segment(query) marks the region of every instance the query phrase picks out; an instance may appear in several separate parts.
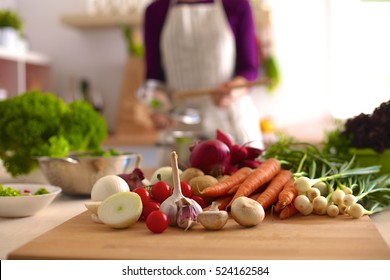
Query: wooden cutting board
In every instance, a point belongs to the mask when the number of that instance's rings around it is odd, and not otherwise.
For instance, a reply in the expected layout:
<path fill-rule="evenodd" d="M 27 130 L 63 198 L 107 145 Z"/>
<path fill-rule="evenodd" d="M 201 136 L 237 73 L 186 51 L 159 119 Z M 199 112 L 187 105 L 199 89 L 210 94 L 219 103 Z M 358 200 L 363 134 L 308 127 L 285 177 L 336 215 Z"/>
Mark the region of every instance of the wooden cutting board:
<path fill-rule="evenodd" d="M 390 259 L 390 250 L 369 217 L 367 216 L 357 219 L 344 216 L 333 218 L 325 216 L 296 216 L 287 220 L 280 220 L 268 214 L 265 220 L 258 226 L 251 228 L 245 228 L 238 225 L 234 220 L 230 219 L 224 229 L 220 231 L 207 231 L 200 224 L 187 231 L 177 228 L 169 228 L 161 234 L 152 234 L 146 227 L 145 223 L 139 222 L 130 228 L 122 230 L 112 229 L 105 225 L 92 222 L 88 212 L 84 212 L 14 251 L 7 258 L 12 259 L 126 259 L 155 259 L 160 260 L 167 259 L 171 260 L 186 259 L 211 259 L 215 260 L 230 259 L 266 259 L 270 260 L 287 259 L 312 259 L 316 260 L 325 259 Z"/>

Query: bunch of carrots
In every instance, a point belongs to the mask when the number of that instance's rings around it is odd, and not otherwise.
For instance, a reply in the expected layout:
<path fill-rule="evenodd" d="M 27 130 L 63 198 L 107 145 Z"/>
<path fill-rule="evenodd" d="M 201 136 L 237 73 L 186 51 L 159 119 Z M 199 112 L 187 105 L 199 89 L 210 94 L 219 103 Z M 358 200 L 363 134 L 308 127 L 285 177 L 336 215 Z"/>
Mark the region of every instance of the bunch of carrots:
<path fill-rule="evenodd" d="M 292 203 L 298 194 L 294 184 L 293 173 L 282 168 L 280 161 L 274 158 L 270 158 L 263 161 L 257 168 L 253 169 L 247 167 L 243 167 L 226 179 L 218 183 L 203 190 L 201 194 L 208 197 L 213 197 L 219 204 L 219 209 L 229 210 L 232 203 L 235 199 L 244 196 L 250 197 L 260 203 L 265 210 L 272 208 L 277 213 L 281 219 L 285 219 L 298 213 Z"/>

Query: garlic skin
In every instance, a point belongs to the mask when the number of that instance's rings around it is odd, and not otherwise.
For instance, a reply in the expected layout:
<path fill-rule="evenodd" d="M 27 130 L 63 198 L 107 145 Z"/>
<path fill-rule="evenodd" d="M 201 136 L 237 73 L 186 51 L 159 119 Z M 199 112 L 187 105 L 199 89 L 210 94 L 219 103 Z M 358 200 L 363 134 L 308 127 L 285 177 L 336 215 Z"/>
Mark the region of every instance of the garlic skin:
<path fill-rule="evenodd" d="M 171 154 L 172 175 L 173 183 L 173 194 L 164 201 L 160 206 L 160 211 L 164 212 L 167 215 L 170 226 L 178 226 L 186 230 L 192 227 L 197 221 L 197 215 L 203 211 L 201 207 L 197 202 L 192 199 L 186 197 L 182 195 L 180 184 L 180 180 L 177 161 L 177 155 L 174 150 Z"/>

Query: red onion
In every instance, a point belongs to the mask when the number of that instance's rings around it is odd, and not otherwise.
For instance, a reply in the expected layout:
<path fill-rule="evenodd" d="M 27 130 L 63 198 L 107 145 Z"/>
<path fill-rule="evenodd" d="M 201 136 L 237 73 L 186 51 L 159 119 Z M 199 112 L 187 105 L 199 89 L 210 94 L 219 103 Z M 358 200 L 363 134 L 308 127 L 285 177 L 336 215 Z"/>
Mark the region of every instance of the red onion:
<path fill-rule="evenodd" d="M 230 164 L 234 164 L 232 165 L 238 164 L 247 158 L 248 154 L 246 147 L 240 146 L 236 144 L 235 144 L 230 147 L 231 156 L 230 160 Z"/>
<path fill-rule="evenodd" d="M 250 160 L 256 159 L 263 154 L 264 150 L 254 147 L 250 146 L 249 146 L 245 146 L 245 148 L 247 151 L 247 157 L 245 158 L 250 159 L 252 159 Z"/>
<path fill-rule="evenodd" d="M 254 169 L 261 165 L 262 162 L 258 160 L 254 160 L 246 159 L 247 160 L 243 160 L 240 164 L 240 167 L 248 167 Z"/>
<path fill-rule="evenodd" d="M 234 145 L 234 141 L 233 140 L 229 135 L 224 133 L 218 129 L 216 131 L 216 139 L 226 144 L 229 148 L 229 149 Z"/>
<path fill-rule="evenodd" d="M 228 146 L 224 143 L 218 140 L 214 139 L 210 139 L 199 142 L 192 147 L 190 156 L 189 161 L 190 166 L 197 168 L 201 170 L 206 174 L 216 177 L 223 175 L 225 171 L 225 167 L 229 164 L 230 158 L 230 151 Z"/>
<path fill-rule="evenodd" d="M 140 168 L 136 168 L 130 173 L 117 174 L 117 176 L 118 176 L 125 180 L 129 187 L 132 192 L 135 188 L 144 186 L 143 182 L 141 181 L 146 178 L 145 177 L 143 172 Z"/>

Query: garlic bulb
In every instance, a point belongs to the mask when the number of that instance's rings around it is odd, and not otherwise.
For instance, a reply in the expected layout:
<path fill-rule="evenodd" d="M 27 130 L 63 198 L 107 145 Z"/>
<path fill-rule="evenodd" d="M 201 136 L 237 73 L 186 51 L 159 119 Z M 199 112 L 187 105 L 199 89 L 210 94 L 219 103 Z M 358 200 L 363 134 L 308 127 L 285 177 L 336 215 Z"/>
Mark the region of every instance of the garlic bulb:
<path fill-rule="evenodd" d="M 197 215 L 202 212 L 202 208 L 197 202 L 192 199 L 186 197 L 182 195 L 180 184 L 179 171 L 177 161 L 177 155 L 174 150 L 171 154 L 172 175 L 173 183 L 173 194 L 164 201 L 160 206 L 160 210 L 166 214 L 169 221 L 169 225 L 173 226 L 177 226 L 181 228 L 188 229 L 197 222 Z"/>

